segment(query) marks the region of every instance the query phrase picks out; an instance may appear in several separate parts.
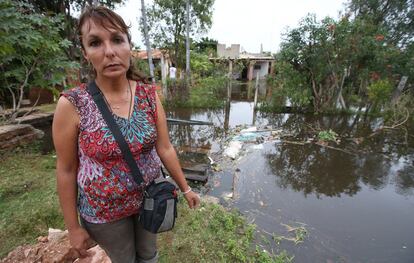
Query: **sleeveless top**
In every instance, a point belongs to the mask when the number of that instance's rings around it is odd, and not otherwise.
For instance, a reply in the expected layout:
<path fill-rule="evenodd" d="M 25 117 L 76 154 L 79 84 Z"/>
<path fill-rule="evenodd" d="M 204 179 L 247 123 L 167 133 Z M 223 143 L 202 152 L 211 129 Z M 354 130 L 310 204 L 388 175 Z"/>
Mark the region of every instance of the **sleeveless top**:
<path fill-rule="evenodd" d="M 82 218 L 91 223 L 108 223 L 138 213 L 143 199 L 143 186 L 139 187 L 135 182 L 128 166 L 124 159 L 120 149 L 94 101 L 87 91 L 87 85 L 83 84 L 81 86 L 71 89 L 62 93 L 75 107 L 80 119 L 78 138 L 78 154 L 79 164 L 77 174 L 78 196 L 77 206 Z M 157 111 L 156 110 L 155 87 L 137 82 L 132 115 L 129 120 L 113 114 L 114 118 L 127 142 L 147 185 L 160 175 L 161 162 L 156 152 L 155 145 L 157 137 L 156 128 Z"/>

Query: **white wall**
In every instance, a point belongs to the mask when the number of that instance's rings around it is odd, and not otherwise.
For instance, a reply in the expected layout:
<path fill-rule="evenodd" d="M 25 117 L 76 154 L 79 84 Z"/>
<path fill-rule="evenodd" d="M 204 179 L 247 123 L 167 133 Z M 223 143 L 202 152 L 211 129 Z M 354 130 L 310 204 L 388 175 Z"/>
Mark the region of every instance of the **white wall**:
<path fill-rule="evenodd" d="M 255 79 L 257 75 L 257 72 L 259 72 L 259 78 L 263 78 L 268 75 L 269 66 L 269 62 L 265 61 L 267 62 L 256 62 L 255 65 L 259 65 L 261 66 L 260 70 L 256 69 L 253 70 L 253 79 Z"/>

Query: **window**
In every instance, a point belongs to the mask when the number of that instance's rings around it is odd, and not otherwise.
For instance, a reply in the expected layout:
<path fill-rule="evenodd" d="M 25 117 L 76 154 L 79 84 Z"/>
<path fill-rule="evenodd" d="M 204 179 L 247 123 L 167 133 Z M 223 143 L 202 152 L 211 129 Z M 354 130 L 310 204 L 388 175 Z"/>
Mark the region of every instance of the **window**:
<path fill-rule="evenodd" d="M 258 64 L 254 65 L 254 70 L 260 70 L 261 69 L 261 65 L 256 65 Z"/>

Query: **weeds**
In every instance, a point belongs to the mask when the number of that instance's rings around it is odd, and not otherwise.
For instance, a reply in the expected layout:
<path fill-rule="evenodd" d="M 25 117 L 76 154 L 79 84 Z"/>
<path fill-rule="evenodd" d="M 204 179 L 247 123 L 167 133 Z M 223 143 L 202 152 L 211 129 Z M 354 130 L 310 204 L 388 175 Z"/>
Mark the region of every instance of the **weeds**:
<path fill-rule="evenodd" d="M 336 142 L 338 138 L 338 134 L 332 130 L 330 129 L 328 130 L 320 131 L 318 134 L 318 138 L 320 141 L 324 141 L 326 142 L 331 141 Z"/>
<path fill-rule="evenodd" d="M 172 99 L 174 100 L 167 101 L 167 106 L 179 107 L 202 108 L 220 108 L 224 106 L 225 98 L 223 95 L 224 90 L 227 84 L 227 77 L 206 77 L 208 78 L 199 79 L 194 86 L 190 88 L 190 95 L 188 100 Z"/>

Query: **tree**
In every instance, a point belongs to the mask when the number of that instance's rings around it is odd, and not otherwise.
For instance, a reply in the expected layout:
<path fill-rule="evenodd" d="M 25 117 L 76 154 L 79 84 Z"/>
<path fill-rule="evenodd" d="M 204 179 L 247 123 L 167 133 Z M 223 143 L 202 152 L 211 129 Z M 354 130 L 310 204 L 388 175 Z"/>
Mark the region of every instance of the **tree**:
<path fill-rule="evenodd" d="M 189 87 L 190 80 L 191 78 L 190 59 L 190 29 L 191 25 L 190 18 L 190 9 L 191 7 L 190 0 L 186 0 L 186 45 L 186 73 L 185 77 L 186 81 L 186 86 Z"/>
<path fill-rule="evenodd" d="M 154 71 L 154 67 L 152 59 L 152 55 L 151 50 L 149 37 L 148 32 L 148 28 L 146 14 L 146 10 L 144 0 L 141 0 L 141 8 L 142 18 L 143 28 L 145 43 L 147 51 L 148 62 L 150 75 L 153 84 L 154 82 L 155 84 Z"/>
<path fill-rule="evenodd" d="M 400 51 L 397 47 L 386 42 L 387 32 L 384 28 L 360 19 L 351 20 L 349 16 L 342 17 L 338 22 L 328 17 L 318 22 L 313 14 L 304 18 L 298 27 L 289 31 L 286 35 L 278 55 L 279 67 L 279 74 L 277 78 L 280 84 L 291 97 L 294 102 L 306 103 L 311 100 L 314 111 L 322 111 L 340 106 L 346 109 L 356 95 L 359 101 L 368 102 L 367 86 L 379 79 L 390 79 L 391 84 L 396 73 L 389 65 L 398 65 L 397 55 Z M 311 95 L 310 98 L 303 97 Z"/>
<path fill-rule="evenodd" d="M 351 0 L 348 6 L 349 11 L 354 14 L 355 18 L 362 19 L 380 27 L 383 27 L 388 33 L 388 41 L 395 45 L 399 45 L 404 48 L 408 43 L 412 42 L 414 35 L 414 0 Z"/>
<path fill-rule="evenodd" d="M 62 83 L 67 73 L 66 69 L 75 67 L 76 63 L 69 62 L 64 52 L 71 44 L 68 40 L 62 38 L 59 34 L 64 25 L 61 16 L 50 17 L 40 14 L 32 13 L 33 7 L 29 4 L 7 0 L 5 0 L 0 3 L 0 66 L 2 73 L 0 77 L 0 91 L 5 98 L 8 93 L 11 97 L 10 101 L 13 109 L 13 113 L 10 121 L 13 121 L 21 104 L 25 90 L 33 86 L 52 88 L 54 85 Z"/>
<path fill-rule="evenodd" d="M 68 56 L 72 59 L 77 59 L 80 54 L 77 52 L 79 49 L 77 44 L 77 38 L 75 30 L 77 21 L 77 19 L 73 17 L 72 10 L 80 11 L 84 9 L 88 5 L 98 4 L 109 7 L 109 8 L 113 8 L 117 5 L 121 4 L 125 1 L 123 0 L 60 0 L 27 0 L 27 2 L 33 6 L 36 12 L 39 12 L 49 16 L 63 15 L 64 29 L 60 33 L 63 38 L 66 38 L 71 41 L 73 45 L 68 49 L 66 51 Z"/>
<path fill-rule="evenodd" d="M 216 57 L 218 40 L 212 39 L 211 39 L 207 37 L 203 37 L 199 40 L 194 42 L 193 45 L 194 50 L 199 53 L 203 53 L 209 55 L 211 54 L 214 57 Z"/>
<path fill-rule="evenodd" d="M 153 43 L 158 47 L 165 48 L 171 51 L 170 53 L 178 68 L 184 68 L 185 64 L 185 44 L 186 16 L 186 0 L 154 0 L 153 5 L 147 8 L 148 19 L 148 23 L 150 30 L 150 35 L 153 40 Z M 215 0 L 191 0 L 190 19 L 190 35 L 205 33 L 212 26 L 212 8 Z M 142 29 L 142 22 L 141 24 L 141 31 Z"/>

